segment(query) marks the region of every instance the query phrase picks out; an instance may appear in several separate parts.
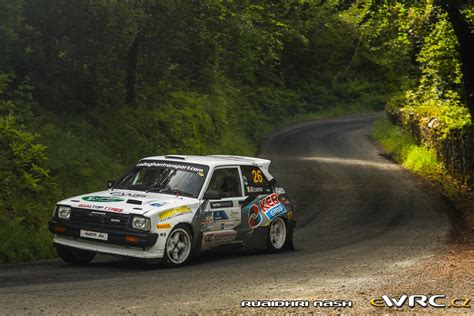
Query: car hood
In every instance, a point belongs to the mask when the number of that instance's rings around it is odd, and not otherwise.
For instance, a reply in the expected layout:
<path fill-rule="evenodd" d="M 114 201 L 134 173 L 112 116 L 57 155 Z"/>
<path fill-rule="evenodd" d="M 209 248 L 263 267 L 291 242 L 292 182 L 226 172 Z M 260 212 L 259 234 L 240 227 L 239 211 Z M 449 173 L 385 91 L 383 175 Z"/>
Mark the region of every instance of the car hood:
<path fill-rule="evenodd" d="M 61 201 L 57 204 L 64 205 L 68 205 L 72 207 L 79 208 L 111 212 L 127 214 L 145 214 L 152 211 L 162 211 L 177 207 L 199 203 L 199 199 L 173 195 L 148 192 L 148 193 L 136 191 L 124 190 L 107 190 L 76 196 Z"/>

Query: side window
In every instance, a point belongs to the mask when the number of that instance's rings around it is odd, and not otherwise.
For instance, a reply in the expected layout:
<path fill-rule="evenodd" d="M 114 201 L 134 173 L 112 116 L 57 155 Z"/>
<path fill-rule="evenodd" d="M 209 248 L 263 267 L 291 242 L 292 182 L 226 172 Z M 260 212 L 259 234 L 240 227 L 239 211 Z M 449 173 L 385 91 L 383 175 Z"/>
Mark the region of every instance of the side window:
<path fill-rule="evenodd" d="M 216 169 L 213 174 L 208 187 L 207 191 L 213 191 L 219 193 L 219 197 L 223 198 L 232 197 L 241 197 L 242 195 L 241 186 L 239 176 L 240 178 L 239 172 L 237 168 L 223 168 L 221 169 Z"/>
<path fill-rule="evenodd" d="M 244 191 L 245 195 L 252 195 L 256 194 L 269 193 L 271 192 L 271 188 L 265 176 L 261 170 L 256 166 L 241 166 L 242 175 L 244 186 Z"/>

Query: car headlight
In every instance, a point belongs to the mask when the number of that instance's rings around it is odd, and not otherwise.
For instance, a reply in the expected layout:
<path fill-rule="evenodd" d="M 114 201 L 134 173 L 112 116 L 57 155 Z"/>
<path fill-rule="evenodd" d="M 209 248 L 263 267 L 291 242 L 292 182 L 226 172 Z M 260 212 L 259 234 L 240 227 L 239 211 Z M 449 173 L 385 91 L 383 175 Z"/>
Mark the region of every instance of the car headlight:
<path fill-rule="evenodd" d="M 69 219 L 71 214 L 71 207 L 69 206 L 58 206 L 57 209 L 57 216 L 62 219 Z"/>
<path fill-rule="evenodd" d="M 141 230 L 148 231 L 151 229 L 151 223 L 149 218 L 142 216 L 134 216 L 132 219 L 132 228 Z"/>

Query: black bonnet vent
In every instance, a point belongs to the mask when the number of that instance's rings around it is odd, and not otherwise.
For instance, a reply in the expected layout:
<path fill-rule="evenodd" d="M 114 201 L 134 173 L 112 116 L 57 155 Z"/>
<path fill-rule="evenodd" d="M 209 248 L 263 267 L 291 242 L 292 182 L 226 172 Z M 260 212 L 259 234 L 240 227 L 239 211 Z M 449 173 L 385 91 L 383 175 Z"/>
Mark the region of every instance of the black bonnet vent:
<path fill-rule="evenodd" d="M 128 198 L 127 203 L 131 204 L 140 205 L 142 204 L 142 201 L 139 200 L 129 199 Z"/>

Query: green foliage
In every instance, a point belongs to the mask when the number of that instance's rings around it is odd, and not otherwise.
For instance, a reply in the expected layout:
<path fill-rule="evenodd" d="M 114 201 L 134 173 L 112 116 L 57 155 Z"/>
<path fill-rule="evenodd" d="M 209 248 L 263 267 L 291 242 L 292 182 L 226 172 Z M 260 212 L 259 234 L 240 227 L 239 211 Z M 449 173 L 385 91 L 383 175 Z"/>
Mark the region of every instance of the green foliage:
<path fill-rule="evenodd" d="M 410 133 L 406 131 L 401 128 L 394 126 L 387 121 L 389 120 L 381 120 L 374 123 L 373 134 L 374 138 L 381 143 L 385 150 L 395 156 L 396 159 L 402 163 L 407 160 L 410 149 L 416 146 L 416 142 L 414 138 Z"/>
<path fill-rule="evenodd" d="M 51 258 L 55 256 L 53 247 L 52 246 L 51 235 L 45 227 L 41 227 L 38 229 L 33 229 L 15 221 L 1 221 L 2 228 L 0 231 L 0 238 L 2 241 L 0 244 L 0 262 L 3 263 L 20 262 L 33 260 L 41 258 Z M 52 215 L 52 209 L 50 206 L 49 213 L 41 215 L 45 218 Z"/>
<path fill-rule="evenodd" d="M 445 174 L 445 169 L 442 163 L 437 160 L 436 155 L 433 151 L 428 149 L 422 145 L 417 145 L 415 140 L 411 134 L 400 127 L 392 125 L 386 120 L 379 120 L 374 126 L 373 131 L 373 135 L 376 140 L 381 143 L 385 150 L 391 154 L 409 170 L 427 177 L 434 177 L 441 181 Z"/>
<path fill-rule="evenodd" d="M 402 115 L 402 123 L 409 125 L 416 121 L 423 130 L 431 120 L 436 119 L 436 129 L 439 136 L 444 138 L 451 133 L 469 129 L 472 124 L 472 110 L 468 108 L 463 84 L 462 63 L 459 53 L 459 44 L 448 14 L 438 2 L 426 0 L 413 2 L 386 2 L 382 4 L 370 3 L 365 4 L 365 14 L 360 18 L 364 36 L 368 39 L 382 64 L 389 65 L 392 70 L 397 69 L 404 81 L 400 86 L 402 89 L 388 101 L 388 110 L 394 112 L 398 107 Z M 473 6 L 463 2 L 460 11 L 471 25 L 472 32 L 471 14 Z M 411 167 L 416 168 L 412 162 Z M 423 156 L 428 157 L 427 152 Z"/>
<path fill-rule="evenodd" d="M 387 119 L 377 121 L 373 129 L 373 136 L 383 147 L 390 154 L 406 168 L 433 181 L 443 188 L 449 196 L 454 197 L 461 191 L 463 187 L 462 183 L 449 175 L 446 170 L 446 166 L 438 160 L 434 151 L 423 145 L 417 145 L 415 140 L 410 133 L 399 126 L 392 125 Z"/>
<path fill-rule="evenodd" d="M 406 168 L 425 176 L 434 176 L 443 174 L 443 168 L 441 163 L 437 161 L 436 155 L 433 151 L 426 148 L 422 146 L 412 146 L 407 149 L 407 154 L 406 158 L 403 163 Z"/>
<path fill-rule="evenodd" d="M 45 235 L 45 223 L 51 209 L 51 197 L 54 197 L 54 186 L 48 170 L 45 166 L 45 146 L 36 142 L 37 136 L 27 130 L 25 118 L 31 118 L 32 114 L 28 111 L 27 102 L 32 102 L 31 95 L 24 93 L 25 84 L 13 93 L 17 95 L 16 101 L 6 98 L 0 98 L 0 177 L 2 181 L 0 187 L 0 224 L 2 228 L 0 234 L 2 242 L 0 248 L 0 262 L 5 262 L 35 258 L 43 252 L 46 257 L 50 251 L 44 251 L 44 246 L 51 239 Z M 0 95 L 5 96 L 11 76 L 0 75 Z"/>
<path fill-rule="evenodd" d="M 409 112 L 438 117 L 448 129 L 462 129 L 471 122 L 464 103 L 457 42 L 449 22 L 432 1 L 375 3 L 366 1 L 303 1 L 299 0 L 281 1 L 174 1 L 170 0 L 104 1 L 0 0 L 0 43 L 0 146 L 0 174 L 3 178 L 0 202 L 0 237 L 9 241 L 2 244 L 0 261 L 26 260 L 52 254 L 44 248 L 49 238 L 45 226 L 52 204 L 62 198 L 103 188 L 106 180 L 116 178 L 142 157 L 170 153 L 255 155 L 259 139 L 268 132 L 296 122 L 322 117 L 382 109 L 387 100 Z M 400 138 L 401 143 L 392 143 L 393 150 L 403 152 L 408 135 L 394 131 L 390 139 Z M 28 243 L 19 237 L 27 230 L 35 241 Z M 429 157 L 426 153 L 412 151 L 412 157 Z M 472 10 L 467 8 L 462 13 L 472 21 Z M 427 169 L 412 163 L 413 168 Z"/>

